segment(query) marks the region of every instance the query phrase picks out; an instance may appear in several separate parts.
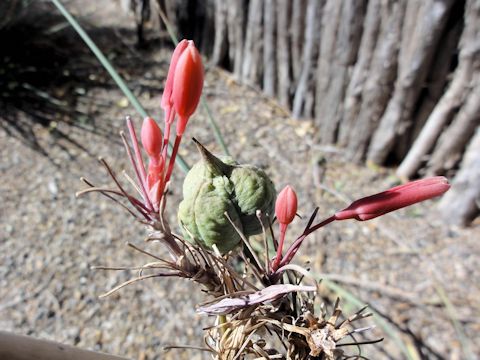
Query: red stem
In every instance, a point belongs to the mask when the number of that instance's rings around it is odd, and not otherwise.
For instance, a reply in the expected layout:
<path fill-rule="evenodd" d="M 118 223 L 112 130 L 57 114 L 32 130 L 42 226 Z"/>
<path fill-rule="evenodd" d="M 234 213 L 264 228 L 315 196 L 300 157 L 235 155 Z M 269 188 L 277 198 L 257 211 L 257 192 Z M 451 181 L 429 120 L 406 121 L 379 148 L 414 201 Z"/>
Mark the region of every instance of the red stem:
<path fill-rule="evenodd" d="M 170 109 L 170 110 L 166 112 L 165 125 L 164 139 L 162 147 L 162 154 L 164 161 L 165 165 L 167 162 L 167 152 L 170 135 L 171 129 L 171 125 L 173 122 L 176 114 L 174 109 Z"/>
<path fill-rule="evenodd" d="M 140 172 L 138 168 L 138 164 L 136 163 L 126 138 L 124 134 L 122 132 L 122 138 L 126 151 L 135 173 L 138 180 L 143 199 L 145 203 L 145 206 L 148 211 L 150 211 L 154 208 L 149 198 L 148 194 L 146 190 L 145 185 L 142 181 L 142 178 Z M 130 135 L 132 136 L 131 132 Z"/>
<path fill-rule="evenodd" d="M 285 237 L 288 224 L 286 224 L 280 223 L 280 238 L 276 256 L 275 260 L 272 266 L 272 271 L 275 272 L 278 268 L 282 259 L 282 253 Z"/>
<path fill-rule="evenodd" d="M 332 216 L 326 219 L 312 227 L 307 228 L 301 236 L 296 239 L 294 243 L 290 246 L 285 255 L 285 256 L 281 261 L 279 265 L 283 266 L 289 263 L 292 259 L 300 247 L 302 243 L 307 236 L 313 232 L 326 225 L 336 220 L 334 214 Z"/>
<path fill-rule="evenodd" d="M 181 135 L 177 135 L 175 139 L 175 141 L 171 156 L 170 157 L 168 168 L 166 175 L 164 184 L 166 185 L 170 179 L 173 169 L 175 162 L 176 155 L 177 155 L 182 136 Z"/>
<path fill-rule="evenodd" d="M 145 186 L 146 184 L 146 177 L 147 177 L 145 168 L 143 160 L 138 143 L 138 139 L 136 135 L 135 129 L 132 122 L 131 118 L 127 115 L 127 126 L 129 130 L 130 135 L 136 158 L 140 172 L 142 184 Z"/>
<path fill-rule="evenodd" d="M 167 122 L 165 123 L 165 127 L 164 138 L 162 148 L 162 156 L 165 164 L 166 164 L 167 156 L 167 152 L 170 134 L 171 124 Z"/>

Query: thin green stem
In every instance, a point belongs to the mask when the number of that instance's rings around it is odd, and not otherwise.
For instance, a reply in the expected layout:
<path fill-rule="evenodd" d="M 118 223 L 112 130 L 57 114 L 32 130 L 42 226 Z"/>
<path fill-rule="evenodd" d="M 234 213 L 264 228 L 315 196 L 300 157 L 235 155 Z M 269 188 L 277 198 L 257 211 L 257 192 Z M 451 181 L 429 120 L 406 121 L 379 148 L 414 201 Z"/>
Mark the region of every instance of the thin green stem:
<path fill-rule="evenodd" d="M 210 108 L 207 103 L 204 96 L 202 94 L 201 99 L 201 103 L 206 112 L 207 116 L 207 118 L 213 130 L 215 138 L 217 142 L 220 146 L 225 155 L 230 156 L 230 153 L 222 135 L 217 123 L 214 118 L 211 112 Z"/>
<path fill-rule="evenodd" d="M 142 106 L 123 80 L 108 60 L 97 46 L 76 20 L 66 9 L 59 0 L 51 0 L 52 2 L 67 20 L 94 54 L 103 66 L 108 72 L 117 85 L 125 95 L 138 113 L 143 117 L 147 117 L 147 112 Z"/>
<path fill-rule="evenodd" d="M 158 8 L 158 11 L 161 18 L 165 25 L 170 37 L 172 41 L 175 45 L 178 43 L 178 39 L 175 34 L 175 32 L 171 24 L 163 10 L 160 8 Z"/>
<path fill-rule="evenodd" d="M 468 338 L 464 332 L 460 323 L 457 317 L 457 312 L 454 306 L 448 297 L 446 292 L 444 288 L 439 283 L 435 283 L 434 286 L 437 293 L 441 299 L 444 303 L 446 311 L 448 315 L 451 319 L 458 338 L 465 356 L 465 359 L 469 360 L 473 360 L 475 358 Z"/>

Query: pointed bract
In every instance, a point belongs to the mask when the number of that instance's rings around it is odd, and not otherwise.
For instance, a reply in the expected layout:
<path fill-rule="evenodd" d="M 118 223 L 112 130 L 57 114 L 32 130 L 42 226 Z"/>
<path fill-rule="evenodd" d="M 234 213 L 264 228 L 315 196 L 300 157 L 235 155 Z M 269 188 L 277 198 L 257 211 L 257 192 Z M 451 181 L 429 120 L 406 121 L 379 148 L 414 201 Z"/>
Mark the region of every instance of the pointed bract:
<path fill-rule="evenodd" d="M 297 210 L 297 197 L 295 192 L 293 188 L 288 184 L 279 194 L 276 201 L 275 208 L 275 213 L 278 220 L 280 224 L 290 224 L 293 220 L 296 214 Z"/>
<path fill-rule="evenodd" d="M 395 210 L 426 200 L 439 196 L 446 192 L 451 187 L 446 177 L 438 176 L 410 182 L 406 184 L 394 187 L 386 191 L 357 200 L 343 210 L 336 213 L 334 218 L 337 220 L 354 219 L 362 221 L 369 220 Z"/>

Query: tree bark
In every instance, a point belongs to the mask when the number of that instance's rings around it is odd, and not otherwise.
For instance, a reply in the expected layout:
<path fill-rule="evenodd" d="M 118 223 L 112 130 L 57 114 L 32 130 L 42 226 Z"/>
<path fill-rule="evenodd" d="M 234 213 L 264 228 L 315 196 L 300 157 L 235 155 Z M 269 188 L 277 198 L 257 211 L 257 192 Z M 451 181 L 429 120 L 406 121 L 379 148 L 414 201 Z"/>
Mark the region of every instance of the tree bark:
<path fill-rule="evenodd" d="M 408 178 L 412 177 L 425 160 L 425 157 L 432 148 L 446 125 L 452 117 L 454 112 L 462 106 L 470 86 L 472 75 L 480 71 L 480 62 L 479 57 L 480 51 L 480 47 L 477 40 L 480 33 L 480 0 L 472 0 L 467 2 L 465 13 L 466 17 L 464 29 L 460 43 L 460 49 L 459 64 L 456 70 L 452 81 L 447 91 L 442 97 L 428 118 L 426 123 L 406 157 L 402 162 L 397 171 L 397 176 Z"/>
<path fill-rule="evenodd" d="M 453 5 L 453 0 L 431 0 L 419 3 L 415 0 L 409 0 L 406 20 L 403 31 L 399 59 L 399 75 L 395 85 L 395 91 L 380 122 L 379 126 L 375 132 L 368 153 L 367 159 L 377 164 L 383 164 L 395 144 L 397 136 L 403 134 L 411 124 L 410 120 L 421 88 L 423 84 L 437 45 L 447 20 L 450 7 Z M 408 13 L 418 13 L 417 17 L 409 16 Z"/>
<path fill-rule="evenodd" d="M 293 84 L 298 84 L 302 70 L 303 66 L 302 58 L 305 30 L 305 24 L 307 4 L 307 0 L 292 0 L 292 19 L 290 27 L 291 39 L 291 60 L 292 74 Z"/>
<path fill-rule="evenodd" d="M 381 0 L 371 0 L 368 4 L 367 13 L 365 17 L 365 27 L 359 50 L 358 59 L 353 70 L 353 73 L 346 92 L 345 98 L 343 115 L 339 125 L 338 145 L 342 146 L 347 146 L 351 129 L 360 110 L 362 99 L 362 94 L 366 81 L 368 77 L 372 59 L 380 30 L 381 16 Z"/>
<path fill-rule="evenodd" d="M 245 23 L 244 14 L 245 14 L 244 7 L 244 0 L 225 0 L 227 4 L 227 23 L 229 52 L 231 67 L 235 76 L 238 80 L 242 79 L 242 67 L 244 44 L 244 21 Z"/>
<path fill-rule="evenodd" d="M 320 20 L 323 6 L 323 2 L 315 0 L 309 0 L 307 7 L 307 18 L 305 30 L 305 43 L 303 49 L 303 68 L 296 89 L 293 104 L 292 116 L 299 119 L 302 115 L 307 116 L 311 116 L 311 107 L 313 103 L 313 89 L 314 85 L 311 80 L 315 72 L 314 65 L 314 60 L 317 56 L 318 52 L 318 44 L 320 40 L 320 35 L 321 24 Z"/>
<path fill-rule="evenodd" d="M 267 96 L 273 97 L 276 92 L 276 81 L 277 67 L 275 53 L 275 35 L 276 13 L 276 6 L 274 0 L 264 0 L 264 19 L 263 50 L 264 48 L 263 57 L 263 90 Z"/>
<path fill-rule="evenodd" d="M 343 4 L 340 15 L 341 20 L 338 26 L 337 34 L 334 43 L 335 48 L 334 55 L 329 64 L 329 81 L 328 92 L 321 97 L 317 95 L 317 102 L 321 99 L 319 106 L 322 112 L 320 113 L 321 137 L 321 141 L 326 144 L 335 143 L 337 139 L 338 125 L 343 112 L 343 101 L 350 76 L 351 68 L 357 59 L 357 55 L 363 30 L 363 25 L 367 2 L 363 0 L 345 0 Z"/>
<path fill-rule="evenodd" d="M 316 96 L 315 113 L 321 128 L 323 122 L 328 120 L 323 118 L 324 107 L 325 105 L 323 99 L 328 92 L 328 89 L 330 81 L 330 66 L 335 50 L 335 43 L 339 25 L 342 6 L 343 1 L 327 0 L 323 11 L 321 29 L 321 43 L 317 62 L 316 77 Z M 320 134 L 320 139 L 322 139 L 322 134 Z"/>
<path fill-rule="evenodd" d="M 384 112 L 393 91 L 393 85 L 397 74 L 398 44 L 400 42 L 402 25 L 405 14 L 406 6 L 405 2 L 397 2 L 393 0 L 386 2 L 382 2 L 381 15 L 381 28 L 371 65 L 369 74 L 362 92 L 362 100 L 360 110 L 354 125 L 349 133 L 348 150 L 348 158 L 353 161 L 358 162 L 363 161 L 366 152 L 367 152 L 371 137 Z"/>
<path fill-rule="evenodd" d="M 205 11 L 205 21 L 206 23 L 202 35 L 204 39 L 204 44 L 203 48 L 207 55 L 211 56 L 213 52 L 213 48 L 214 42 L 211 40 L 215 38 L 215 0 L 207 0 L 207 8 Z"/>
<path fill-rule="evenodd" d="M 439 206 L 442 216 L 446 222 L 453 224 L 465 226 L 479 214 L 480 205 L 480 129 L 477 129 L 476 133 L 468 147 L 460 169 L 455 177 L 453 181 L 452 187 L 443 197 Z"/>
<path fill-rule="evenodd" d="M 224 65 L 225 58 L 227 54 L 228 50 L 228 42 L 227 21 L 227 17 L 228 11 L 227 4 L 225 0 L 215 0 L 215 35 L 214 39 L 213 52 L 212 56 L 211 61 L 213 65 L 221 66 Z"/>
<path fill-rule="evenodd" d="M 461 1 L 457 1 L 450 12 L 445 30 L 441 36 L 441 43 L 437 48 L 433 57 L 432 64 L 429 68 L 423 86 L 420 90 L 416 104 L 412 114 L 412 121 L 407 127 L 406 131 L 396 139 L 394 149 L 394 158 L 401 160 L 405 157 L 433 109 L 438 102 L 445 89 L 448 79 L 448 74 L 451 69 L 452 61 L 457 50 L 459 40 L 461 33 L 463 23 L 462 18 L 464 7 Z"/>
<path fill-rule="evenodd" d="M 252 85 L 256 85 L 260 83 L 263 60 L 262 55 L 262 41 L 260 40 L 263 36 L 262 31 L 262 24 L 263 4 L 262 0 L 251 0 L 248 9 L 248 17 L 246 23 L 246 36 L 245 40 L 242 73 L 241 79 L 246 83 Z"/>
<path fill-rule="evenodd" d="M 428 164 L 428 172 L 430 175 L 437 174 L 442 174 L 451 169 L 460 161 L 466 146 L 474 133 L 476 128 L 480 125 L 480 85 L 476 85 L 471 91 L 467 99 L 452 123 L 447 130 L 443 131 L 436 148 Z M 480 79 L 472 82 L 479 84 Z"/>
<path fill-rule="evenodd" d="M 290 41 L 289 26 L 289 20 L 291 13 L 291 5 L 290 0 L 276 0 L 276 7 L 277 24 L 276 31 L 276 42 L 277 46 L 276 50 L 277 74 L 278 85 L 277 92 L 280 103 L 287 108 L 289 108 L 290 104 L 291 85 L 290 68 L 291 59 L 289 45 Z"/>
<path fill-rule="evenodd" d="M 408 143 L 409 150 L 414 141 L 418 136 L 429 116 L 445 91 L 448 84 L 448 76 L 451 68 L 454 55 L 457 51 L 458 45 L 462 30 L 463 22 L 460 18 L 459 20 L 447 33 L 442 41 L 442 46 L 440 46 L 436 55 L 429 74 L 426 80 L 425 94 L 421 102 L 420 108 L 417 112 L 413 121 L 413 127 L 410 140 Z M 407 152 L 401 157 L 404 158 Z"/>

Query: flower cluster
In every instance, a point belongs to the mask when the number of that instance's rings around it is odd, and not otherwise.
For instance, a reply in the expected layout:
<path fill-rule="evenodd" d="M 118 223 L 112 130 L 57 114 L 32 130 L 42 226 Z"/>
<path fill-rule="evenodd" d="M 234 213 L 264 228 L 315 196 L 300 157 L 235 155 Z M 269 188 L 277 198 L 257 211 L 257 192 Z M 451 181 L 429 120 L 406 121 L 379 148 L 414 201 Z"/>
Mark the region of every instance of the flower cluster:
<path fill-rule="evenodd" d="M 148 157 L 148 172 L 145 168 L 133 125 L 130 119 L 127 119 L 128 127 L 135 152 L 135 157 L 130 157 L 131 162 L 137 176 L 138 185 L 142 193 L 145 210 L 150 214 L 157 214 L 161 209 L 161 202 L 166 187 L 171 177 L 179 147 L 184 132 L 189 119 L 196 110 L 202 92 L 204 75 L 204 70 L 200 54 L 192 41 L 182 40 L 177 46 L 173 53 L 162 98 L 161 105 L 165 114 L 163 134 L 155 120 L 149 117 L 144 119 L 141 131 L 141 142 Z M 176 136 L 172 152 L 169 158 L 167 150 L 169 143 L 171 128 L 175 123 L 176 129 Z"/>
<path fill-rule="evenodd" d="M 127 178 L 138 194 L 129 193 L 121 184 L 114 172 L 103 158 L 99 160 L 115 182 L 117 189 L 96 186 L 86 179 L 81 178 L 90 188 L 78 192 L 76 196 L 90 192 L 100 192 L 123 207 L 134 217 L 147 225 L 152 231 L 148 237 L 155 239 L 161 239 L 169 250 L 170 254 L 175 261 L 182 261 L 186 269 L 190 271 L 191 267 L 184 257 L 184 252 L 171 232 L 168 223 L 164 218 L 165 202 L 165 192 L 171 177 L 179 147 L 188 121 L 196 109 L 202 92 L 204 76 L 204 70 L 200 54 L 192 41 L 183 40 L 178 45 L 173 54 L 161 103 L 165 113 L 163 133 L 155 120 L 150 117 L 145 117 L 141 130 L 141 144 L 148 158 L 148 167 L 145 166 L 142 153 L 131 117 L 127 117 L 127 126 L 133 151 L 123 131 L 121 135 L 129 159 L 132 165 L 136 178 L 136 182 L 125 174 Z M 170 130 L 174 124 L 176 128 L 176 135 L 172 151 L 169 156 L 168 149 L 170 142 Z M 128 201 L 135 211 L 120 202 L 117 197 L 122 197 Z"/>

